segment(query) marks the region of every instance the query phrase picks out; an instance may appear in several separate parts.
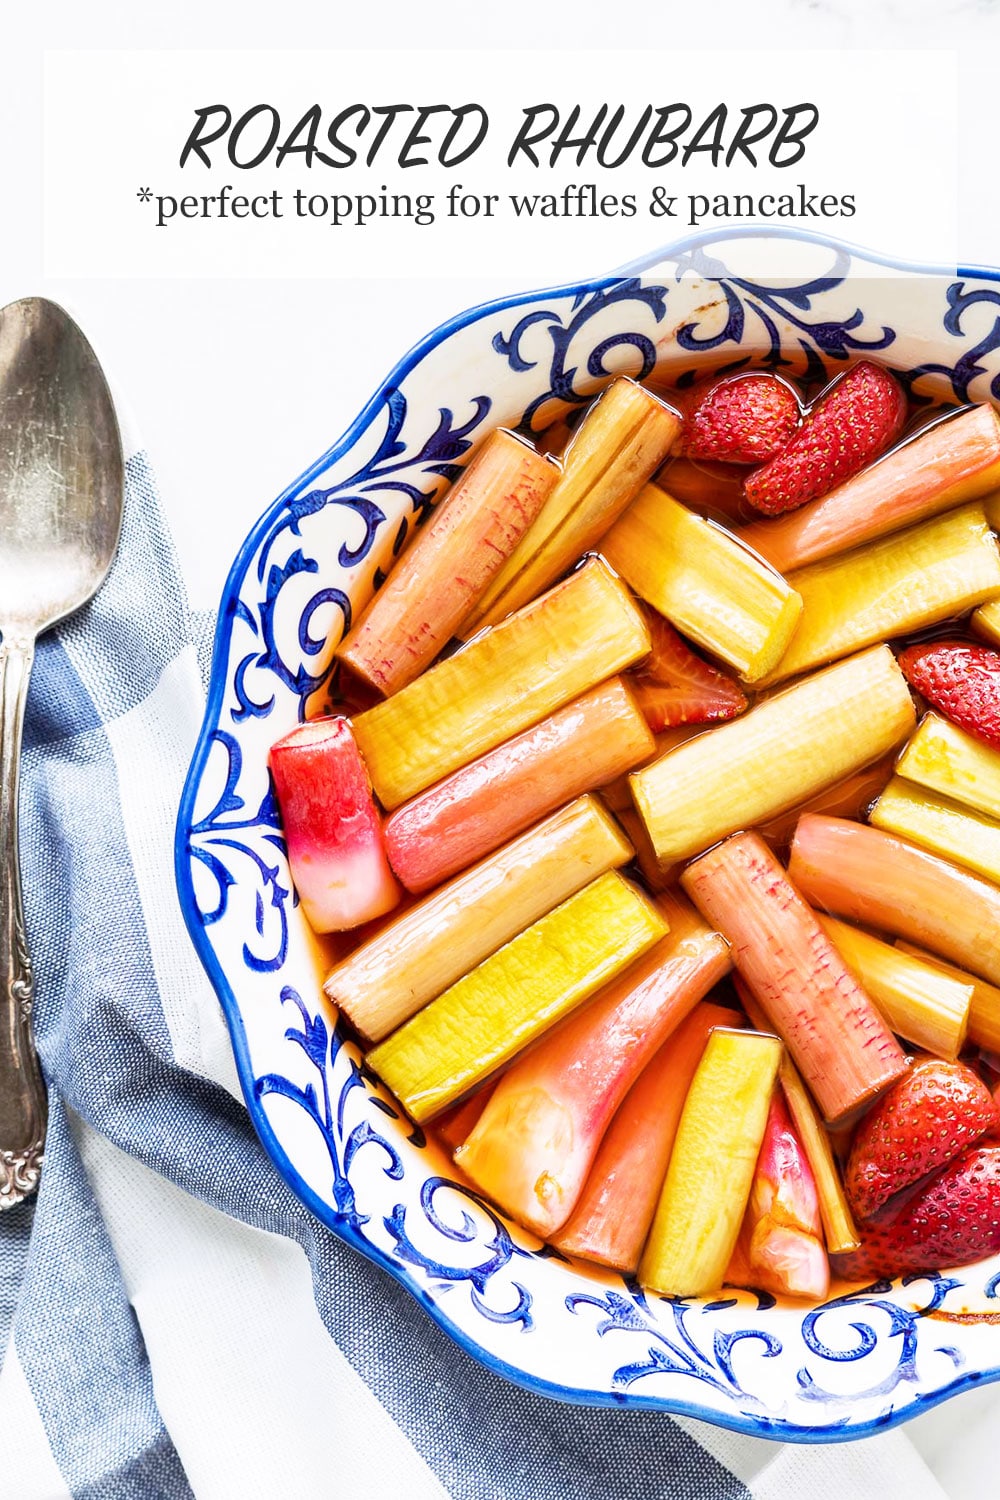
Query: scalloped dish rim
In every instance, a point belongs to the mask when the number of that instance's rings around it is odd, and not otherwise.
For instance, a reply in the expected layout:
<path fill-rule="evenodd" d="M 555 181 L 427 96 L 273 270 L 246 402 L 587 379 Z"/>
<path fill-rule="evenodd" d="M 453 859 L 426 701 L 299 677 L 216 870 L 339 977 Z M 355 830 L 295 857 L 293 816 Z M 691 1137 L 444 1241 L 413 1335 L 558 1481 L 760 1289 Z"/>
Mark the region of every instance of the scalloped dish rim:
<path fill-rule="evenodd" d="M 948 269 L 884 257 L 835 239 L 790 230 L 729 226 L 676 241 L 617 271 L 566 286 L 524 292 L 473 306 L 442 323 L 417 343 L 398 361 L 340 438 L 267 507 L 240 546 L 225 582 L 215 629 L 210 678 L 204 714 L 179 806 L 174 847 L 175 874 L 182 913 L 196 951 L 222 1006 L 233 1048 L 241 1087 L 254 1129 L 284 1182 L 304 1205 L 341 1239 L 393 1276 L 457 1345 L 488 1368 L 535 1393 L 579 1405 L 643 1408 L 695 1418 L 744 1434 L 795 1442 L 849 1441 L 894 1427 L 965 1389 L 1000 1379 L 1000 1337 L 991 1369 L 955 1372 L 955 1378 L 932 1389 L 916 1390 L 904 1405 L 864 1421 L 852 1421 L 849 1413 L 850 1393 L 833 1401 L 843 1403 L 830 1425 L 810 1425 L 738 1410 L 725 1410 L 691 1401 L 627 1390 L 581 1390 L 539 1377 L 478 1344 L 420 1284 L 407 1264 L 369 1242 L 310 1186 L 289 1155 L 255 1091 L 257 1082 L 240 1000 L 213 944 L 195 897 L 190 840 L 195 831 L 195 804 L 221 717 L 231 664 L 233 635 L 240 590 L 277 517 L 290 501 L 303 494 L 311 483 L 356 446 L 385 407 L 387 396 L 439 346 L 477 321 L 553 297 L 586 297 L 710 244 L 747 238 L 803 241 L 900 272 L 929 277 L 948 276 L 1000 283 L 1000 268 Z M 734 1397 L 742 1394 L 734 1381 Z"/>

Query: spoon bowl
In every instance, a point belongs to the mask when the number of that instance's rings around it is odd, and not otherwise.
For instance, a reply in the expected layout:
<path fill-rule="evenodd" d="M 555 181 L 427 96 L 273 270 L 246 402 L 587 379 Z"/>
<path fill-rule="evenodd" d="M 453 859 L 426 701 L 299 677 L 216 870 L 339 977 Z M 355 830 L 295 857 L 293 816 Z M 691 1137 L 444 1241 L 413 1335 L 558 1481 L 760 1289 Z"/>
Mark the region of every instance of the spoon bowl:
<path fill-rule="evenodd" d="M 108 387 L 93 350 L 73 320 L 56 303 L 28 297 L 0 309 L 0 1209 L 15 1205 L 36 1188 L 41 1166 L 46 1117 L 45 1092 L 31 1033 L 34 981 L 24 928 L 18 848 L 18 770 L 25 700 L 36 638 L 89 600 L 102 584 L 116 552 L 122 517 L 124 473 L 120 435 Z"/>
<path fill-rule="evenodd" d="M 121 443 L 111 397 L 95 354 L 75 323 L 54 302 L 28 297 L 0 309 L 0 623 L 5 637 L 20 628 L 33 638 L 82 605 L 96 591 L 114 558 L 121 522 L 123 475 Z"/>

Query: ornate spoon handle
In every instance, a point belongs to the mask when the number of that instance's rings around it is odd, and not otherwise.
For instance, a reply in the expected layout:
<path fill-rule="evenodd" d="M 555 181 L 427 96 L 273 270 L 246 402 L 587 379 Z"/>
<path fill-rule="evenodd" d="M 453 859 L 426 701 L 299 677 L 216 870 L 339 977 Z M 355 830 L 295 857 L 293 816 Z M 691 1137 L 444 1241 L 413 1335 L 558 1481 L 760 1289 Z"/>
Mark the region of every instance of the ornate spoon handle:
<path fill-rule="evenodd" d="M 46 1093 L 33 1041 L 31 1023 L 34 983 L 25 932 L 19 863 L 18 822 L 19 767 L 25 700 L 34 651 L 33 641 L 5 638 L 0 645 L 0 1209 L 11 1207 L 36 1190 L 41 1168 L 47 1113 Z"/>

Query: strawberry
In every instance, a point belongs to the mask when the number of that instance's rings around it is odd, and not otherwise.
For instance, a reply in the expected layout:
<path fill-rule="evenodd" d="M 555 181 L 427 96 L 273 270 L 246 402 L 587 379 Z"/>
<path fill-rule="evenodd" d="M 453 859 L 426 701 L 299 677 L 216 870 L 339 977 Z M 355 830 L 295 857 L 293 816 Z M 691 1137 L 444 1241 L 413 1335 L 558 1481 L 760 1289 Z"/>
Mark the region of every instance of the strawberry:
<path fill-rule="evenodd" d="M 1000 749 L 1000 653 L 983 646 L 956 641 L 939 640 L 926 644 L 909 647 L 899 656 L 899 664 L 911 686 L 958 726 L 993 747 Z"/>
<path fill-rule="evenodd" d="M 782 514 L 822 495 L 858 473 L 893 443 L 902 429 L 907 410 L 906 397 L 898 382 L 884 369 L 863 361 L 827 387 L 810 409 L 797 432 L 771 461 L 747 475 L 744 486 L 745 499 L 757 510 L 768 515 Z"/>
<path fill-rule="evenodd" d="M 686 414 L 678 450 L 693 459 L 723 461 L 742 464 L 757 464 L 767 461 L 783 448 L 799 424 L 801 411 L 797 395 L 786 382 L 773 374 L 747 372 L 694 387 L 680 402 Z"/>
<path fill-rule="evenodd" d="M 1000 1117 L 989 1090 L 972 1069 L 961 1063 L 930 1059 L 918 1063 L 882 1096 L 856 1128 L 845 1172 L 845 1189 L 855 1211 L 861 1219 L 870 1218 L 894 1195 L 938 1170 L 1000 1122 Z"/>
<path fill-rule="evenodd" d="M 668 621 L 653 610 L 643 609 L 652 640 L 652 650 L 638 671 L 631 675 L 631 687 L 650 728 L 655 734 L 670 726 L 732 719 L 747 707 L 746 697 L 735 680 L 697 655 Z"/>
<path fill-rule="evenodd" d="M 968 1149 L 909 1197 L 892 1218 L 862 1226 L 860 1250 L 834 1258 L 836 1273 L 850 1281 L 965 1265 L 1000 1251 L 1000 1147 L 978 1146 Z"/>

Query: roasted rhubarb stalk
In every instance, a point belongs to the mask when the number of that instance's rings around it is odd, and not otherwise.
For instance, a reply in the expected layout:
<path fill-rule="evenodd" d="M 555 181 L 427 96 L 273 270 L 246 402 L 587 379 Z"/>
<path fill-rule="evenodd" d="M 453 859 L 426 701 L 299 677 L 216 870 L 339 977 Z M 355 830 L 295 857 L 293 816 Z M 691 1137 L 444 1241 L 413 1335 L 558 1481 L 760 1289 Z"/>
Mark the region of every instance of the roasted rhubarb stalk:
<path fill-rule="evenodd" d="M 929 711 L 924 717 L 899 758 L 896 769 L 900 776 L 946 798 L 950 798 L 992 818 L 1000 819 L 1000 753 L 938 714 Z"/>
<path fill-rule="evenodd" d="M 1000 420 L 990 406 L 974 406 L 930 427 L 821 498 L 784 517 L 756 522 L 738 532 L 742 541 L 762 554 L 783 574 L 860 545 L 940 513 L 963 502 L 981 498 L 1000 486 Z"/>
<path fill-rule="evenodd" d="M 268 760 L 281 813 L 290 871 L 303 910 L 315 932 L 325 933 L 353 928 L 394 908 L 401 894 L 386 859 L 380 815 L 374 803 L 370 781 L 349 722 L 343 718 L 327 718 L 302 724 L 272 746 Z"/>
<path fill-rule="evenodd" d="M 664 1043 L 633 1084 L 606 1131 L 573 1213 L 551 1241 L 566 1254 L 582 1257 L 627 1273 L 635 1273 L 657 1204 L 687 1093 L 712 1029 L 740 1027 L 739 1013 L 704 1000 L 700 1002 Z"/>
<path fill-rule="evenodd" d="M 528 727 L 645 655 L 650 649 L 649 633 L 626 589 L 596 557 L 524 609 L 435 666 L 391 698 L 359 715 L 353 726 L 376 791 L 384 807 L 392 809 L 440 779 Z"/>
<path fill-rule="evenodd" d="M 524 929 L 600 875 L 624 864 L 633 850 L 609 817 L 589 795 L 572 803 L 414 905 L 339 963 L 328 975 L 324 987 L 329 997 L 344 1010 L 362 1036 L 378 1041 Z"/>
<path fill-rule="evenodd" d="M 558 466 L 508 430 L 496 429 L 485 440 L 479 452 L 393 568 L 385 584 L 336 651 L 338 656 L 358 676 L 384 695 L 390 695 L 414 679 L 442 650 L 535 518 L 560 477 Z"/>
<path fill-rule="evenodd" d="M 666 457 L 680 430 L 680 421 L 676 414 L 649 392 L 623 376 L 613 381 L 588 411 L 563 456 L 561 478 L 531 527 L 467 618 L 460 635 L 466 640 L 485 626 L 495 624 L 549 586 L 580 556 L 596 547 L 612 523 Z"/>
<path fill-rule="evenodd" d="M 774 669 L 787 648 L 802 612 L 802 602 L 784 579 L 720 527 L 693 513 L 663 490 L 647 484 L 600 543 L 603 555 L 634 590 L 688 637 L 728 664 L 747 682 L 756 682 Z"/>
<path fill-rule="evenodd" d="M 893 777 L 885 788 L 869 814 L 873 826 L 917 844 L 995 882 L 1000 882 L 1000 822 L 931 792 L 899 777 Z"/>
<path fill-rule="evenodd" d="M 1000 985 L 1000 888 L 902 839 L 857 823 L 811 814 L 801 818 L 792 846 L 788 875 L 809 901 L 834 914 L 895 935 L 939 954 L 993 984 Z"/>
<path fill-rule="evenodd" d="M 755 833 L 734 835 L 687 867 L 681 884 L 709 923 L 730 939 L 735 966 L 787 1048 L 829 1125 L 847 1121 L 905 1071 L 907 1060 L 872 1003 L 773 854 Z"/>
<path fill-rule="evenodd" d="M 964 983 L 951 978 L 937 968 L 918 959 L 848 923 L 818 913 L 821 924 L 894 1033 L 918 1047 L 947 1059 L 955 1059 L 964 1045 L 973 991 L 972 980 Z"/>
<path fill-rule="evenodd" d="M 552 1025 L 618 975 L 628 965 L 667 933 L 667 923 L 643 894 L 616 873 L 605 874 L 519 934 L 457 982 L 368 1054 L 368 1063 L 420 1124 L 462 1097 Z"/>
<path fill-rule="evenodd" d="M 466 1142 L 454 1155 L 465 1174 L 517 1221 L 546 1238 L 566 1221 L 577 1201 L 609 1121 L 634 1080 L 659 1047 L 709 989 L 729 971 L 731 959 L 726 941 L 706 926 L 686 902 L 676 896 L 663 896 L 657 904 L 670 924 L 670 932 L 587 1005 L 563 1021 L 506 1071 Z"/>
<path fill-rule="evenodd" d="M 667 863 L 692 856 L 728 834 L 770 818 L 806 800 L 896 747 L 913 727 L 915 718 L 910 692 L 889 648 L 881 645 L 824 670 L 759 703 L 749 713 L 672 750 L 630 777 L 633 795 L 660 861 Z"/>
<path fill-rule="evenodd" d="M 831 1254 L 845 1254 L 857 1250 L 860 1240 L 828 1132 L 820 1119 L 810 1094 L 787 1052 L 783 1053 L 778 1076 L 786 1102 L 800 1142 L 806 1154 L 816 1186 L 827 1251 Z M 736 976 L 735 987 L 751 1023 L 758 1031 L 767 1032 L 769 1028 L 766 1018 L 745 983 Z"/>
<path fill-rule="evenodd" d="M 935 955 L 902 939 L 897 939 L 895 946 L 899 951 L 936 968 L 961 985 L 969 985 L 972 991 L 967 1030 L 967 1038 L 970 1043 L 1000 1055 L 1000 988 L 993 985 L 949 963 Z"/>
<path fill-rule="evenodd" d="M 621 678 L 612 678 L 557 712 L 434 785 L 392 813 L 384 827 L 387 855 L 396 874 L 408 889 L 421 893 L 478 860 L 558 806 L 650 759 L 656 745 L 632 694 Z"/>
<path fill-rule="evenodd" d="M 810 565 L 789 575 L 788 582 L 803 599 L 802 618 L 786 653 L 767 680 L 783 680 L 889 637 L 910 633 L 959 615 L 1000 592 L 1000 552 L 980 506 L 973 503 L 846 554 Z"/>
<path fill-rule="evenodd" d="M 643 1252 L 638 1273 L 642 1285 L 669 1295 L 700 1295 L 719 1288 L 733 1253 L 750 1192 L 782 1049 L 778 1038 L 753 1032 L 713 1030 L 688 1093 L 649 1238 Z"/>
<path fill-rule="evenodd" d="M 735 1256 L 726 1273 L 726 1281 L 781 1295 L 823 1301 L 829 1289 L 830 1269 L 825 1246 L 816 1184 L 805 1152 L 797 1136 L 780 1089 L 772 1095 L 769 1112 Z"/>

